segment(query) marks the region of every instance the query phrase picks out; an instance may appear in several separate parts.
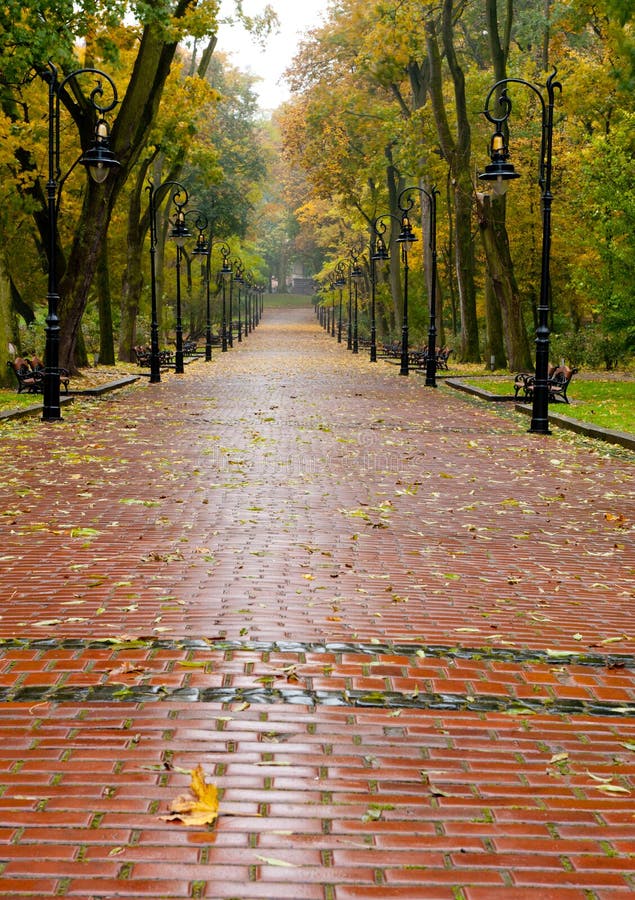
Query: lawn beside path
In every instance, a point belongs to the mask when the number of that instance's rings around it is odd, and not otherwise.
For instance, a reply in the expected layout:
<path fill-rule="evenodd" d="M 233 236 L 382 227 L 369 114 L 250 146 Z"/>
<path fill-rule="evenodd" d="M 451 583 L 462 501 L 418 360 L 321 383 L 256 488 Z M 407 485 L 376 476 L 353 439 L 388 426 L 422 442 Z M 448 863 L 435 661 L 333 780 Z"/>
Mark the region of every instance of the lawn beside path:
<path fill-rule="evenodd" d="M 635 693 L 633 457 L 566 434 L 528 435 L 525 421 L 498 414 L 451 390 L 426 388 L 421 377 L 400 378 L 397 368 L 347 351 L 317 325 L 311 309 L 267 309 L 258 328 L 234 348 L 151 385 L 146 381 L 94 400 L 76 400 L 55 426 L 34 419 L 5 422 L 2 428 L 0 630 L 0 897 L 348 900 L 352 898 L 545 898 L 594 900 L 631 894 L 635 888 Z M 178 796 L 190 792 L 191 771 L 200 765 L 207 783 L 218 788 L 217 819 L 206 794 L 199 824 L 166 820 Z"/>

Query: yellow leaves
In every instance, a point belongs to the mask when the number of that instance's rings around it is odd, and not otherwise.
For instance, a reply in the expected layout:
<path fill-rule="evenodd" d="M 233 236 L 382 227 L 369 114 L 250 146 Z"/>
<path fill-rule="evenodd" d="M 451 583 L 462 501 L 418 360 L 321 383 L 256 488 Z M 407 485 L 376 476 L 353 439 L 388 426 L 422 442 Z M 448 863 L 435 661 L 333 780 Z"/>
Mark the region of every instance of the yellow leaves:
<path fill-rule="evenodd" d="M 615 514 L 607 512 L 604 515 L 605 520 L 610 523 L 616 526 L 621 528 L 625 527 L 628 523 L 628 519 L 624 515 L 620 514 Z"/>
<path fill-rule="evenodd" d="M 206 825 L 212 825 L 218 817 L 219 811 L 218 790 L 216 785 L 207 783 L 202 767 L 198 765 L 191 773 L 190 795 L 184 794 L 177 797 L 171 804 L 170 814 L 159 817 L 167 822 L 181 822 L 185 825 L 200 827 Z"/>

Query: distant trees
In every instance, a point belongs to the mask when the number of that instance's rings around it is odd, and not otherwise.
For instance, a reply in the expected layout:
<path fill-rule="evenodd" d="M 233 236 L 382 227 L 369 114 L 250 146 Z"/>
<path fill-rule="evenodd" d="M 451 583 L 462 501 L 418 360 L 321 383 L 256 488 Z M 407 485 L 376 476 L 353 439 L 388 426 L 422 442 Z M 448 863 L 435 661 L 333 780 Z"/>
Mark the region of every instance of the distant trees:
<path fill-rule="evenodd" d="M 394 214 L 395 185 L 437 185 L 442 193 L 439 226 L 446 325 L 455 329 L 454 346 L 465 362 L 495 356 L 496 364 L 525 369 L 530 361 L 540 255 L 540 197 L 537 185 L 541 113 L 521 89 L 510 90 L 514 104 L 510 141 L 515 168 L 524 175 L 504 199 L 485 194 L 475 175 L 487 164 L 488 125 L 480 113 L 487 92 L 494 82 L 510 76 L 543 84 L 555 63 L 564 88 L 556 113 L 554 160 L 554 228 L 552 278 L 552 326 L 557 334 L 594 324 L 603 333 L 618 333 L 626 353 L 635 347 L 633 269 L 633 97 L 634 61 L 631 5 L 623 0 L 568 0 L 557 5 L 549 0 L 486 0 L 472 5 L 450 0 L 409 4 L 388 0 L 369 4 L 358 0 L 339 0 L 323 27 L 314 31 L 299 51 L 289 74 L 295 93 L 282 118 L 285 147 L 290 159 L 304 170 L 313 196 L 320 199 L 326 219 L 342 221 L 339 233 L 363 232 L 374 215 L 385 210 Z M 326 269 L 342 250 L 337 231 L 330 226 L 334 239 L 326 251 Z M 392 279 L 392 292 L 393 322 L 399 320 L 398 280 Z M 303 211 L 310 201 L 305 195 L 296 207 Z M 420 297 L 424 283 L 413 273 Z M 391 165 L 385 167 L 387 147 Z"/>

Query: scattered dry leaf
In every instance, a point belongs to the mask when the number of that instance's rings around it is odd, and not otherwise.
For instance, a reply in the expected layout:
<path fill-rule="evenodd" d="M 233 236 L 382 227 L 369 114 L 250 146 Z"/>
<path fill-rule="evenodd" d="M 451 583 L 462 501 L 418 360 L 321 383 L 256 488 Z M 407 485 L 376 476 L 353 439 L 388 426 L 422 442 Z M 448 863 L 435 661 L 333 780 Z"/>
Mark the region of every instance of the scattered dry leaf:
<path fill-rule="evenodd" d="M 170 814 L 160 817 L 166 821 L 179 821 L 186 825 L 199 826 L 213 824 L 219 815 L 218 790 L 216 784 L 207 784 L 203 770 L 200 765 L 191 771 L 190 795 L 180 795 L 172 802 Z"/>

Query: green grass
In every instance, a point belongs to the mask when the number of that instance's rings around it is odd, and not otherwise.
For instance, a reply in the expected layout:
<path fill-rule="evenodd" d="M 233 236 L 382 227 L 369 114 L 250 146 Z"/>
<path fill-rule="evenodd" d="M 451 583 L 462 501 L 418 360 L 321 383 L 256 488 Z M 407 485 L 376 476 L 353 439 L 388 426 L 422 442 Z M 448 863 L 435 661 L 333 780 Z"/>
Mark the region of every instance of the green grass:
<path fill-rule="evenodd" d="M 42 394 L 18 394 L 15 390 L 0 388 L 0 412 L 7 412 L 24 408 L 36 405 L 42 405 Z"/>
<path fill-rule="evenodd" d="M 268 308 L 289 308 L 312 307 L 312 297 L 305 295 L 283 294 L 267 294 L 264 298 L 264 304 L 265 310 Z"/>
<path fill-rule="evenodd" d="M 600 427 L 635 434 L 635 380 L 622 380 L 602 379 L 585 380 L 574 376 L 569 386 L 567 395 L 570 402 L 568 405 L 561 403 L 550 405 L 550 409 L 561 413 L 577 420 L 594 424 Z M 506 395 L 513 394 L 513 376 L 502 378 L 462 378 L 466 382 L 495 394 Z"/>

